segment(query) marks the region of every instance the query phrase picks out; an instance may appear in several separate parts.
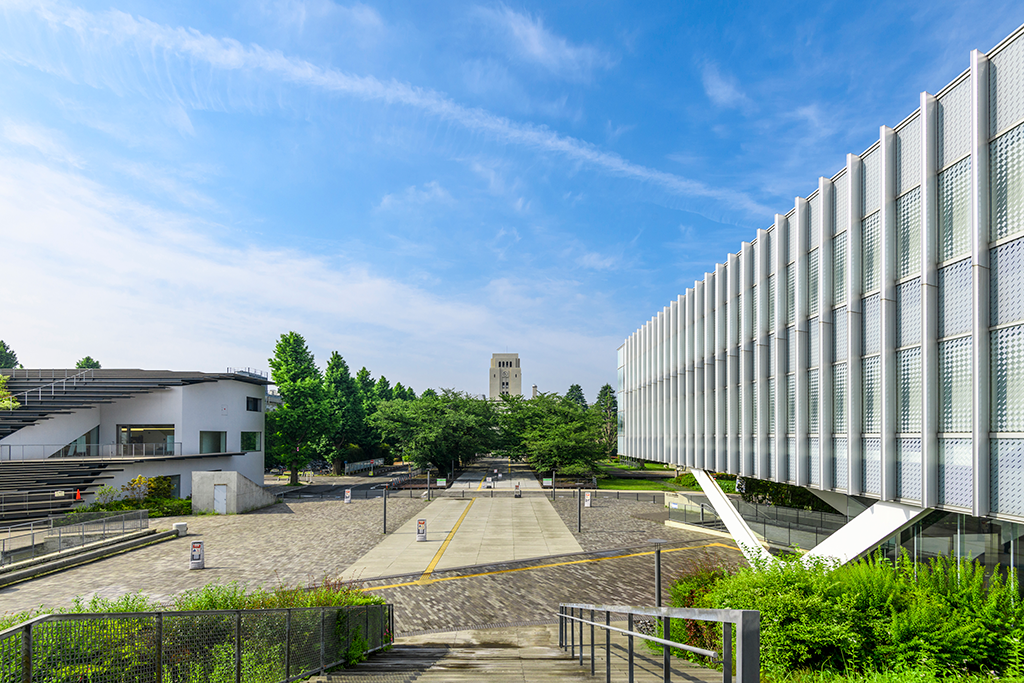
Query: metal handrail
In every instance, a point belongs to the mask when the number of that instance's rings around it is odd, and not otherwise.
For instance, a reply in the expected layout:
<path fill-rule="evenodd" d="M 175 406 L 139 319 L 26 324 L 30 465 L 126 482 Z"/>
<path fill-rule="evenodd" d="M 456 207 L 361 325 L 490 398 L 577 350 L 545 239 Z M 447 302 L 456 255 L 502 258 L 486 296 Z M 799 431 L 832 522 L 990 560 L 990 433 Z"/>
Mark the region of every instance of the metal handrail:
<path fill-rule="evenodd" d="M 693 653 L 711 658 L 713 660 L 719 660 L 719 653 L 715 651 L 700 648 L 686 644 L 664 639 L 634 631 L 619 628 L 595 622 L 572 616 L 563 616 L 563 618 L 581 623 L 599 627 L 610 631 L 617 632 L 634 637 L 638 637 L 645 640 L 667 646 L 685 650 Z"/>
<path fill-rule="evenodd" d="M 88 374 L 90 378 L 94 378 L 94 374 L 93 369 L 83 369 L 82 371 L 69 377 L 68 376 L 54 381 L 49 384 L 27 390 L 16 394 L 15 398 L 24 396 L 24 401 L 19 401 L 23 406 L 27 404 L 30 392 L 39 392 L 39 400 L 42 401 L 42 390 L 49 388 L 51 392 L 51 397 L 55 395 L 54 387 L 58 384 L 62 384 L 62 390 L 66 390 L 67 381 L 72 381 L 73 385 L 77 385 L 77 380 Z"/>
<path fill-rule="evenodd" d="M 590 643 L 591 675 L 595 674 L 595 627 L 605 630 L 605 646 L 606 682 L 611 683 L 611 632 L 623 633 L 628 639 L 628 670 L 630 683 L 634 674 L 634 637 L 663 645 L 663 680 L 667 683 L 671 680 L 671 647 L 710 658 L 722 664 L 723 681 L 732 682 L 733 654 L 733 626 L 736 626 L 736 682 L 741 683 L 757 683 L 760 678 L 760 612 L 751 610 L 730 610 L 561 603 L 557 614 L 559 621 L 559 646 L 564 650 L 569 650 L 575 660 L 576 638 L 575 622 L 579 624 L 579 664 L 583 666 L 584 626 L 589 624 L 591 632 Z M 719 622 L 723 624 L 721 653 L 633 631 L 634 616 L 653 617 L 662 621 L 663 635 L 671 636 L 671 620 L 676 619 Z M 610 626 L 612 613 L 627 615 L 628 625 L 626 629 Z M 606 617 L 603 624 L 595 620 L 595 612 L 603 612 Z M 582 617 L 585 610 L 590 610 L 590 620 Z"/>

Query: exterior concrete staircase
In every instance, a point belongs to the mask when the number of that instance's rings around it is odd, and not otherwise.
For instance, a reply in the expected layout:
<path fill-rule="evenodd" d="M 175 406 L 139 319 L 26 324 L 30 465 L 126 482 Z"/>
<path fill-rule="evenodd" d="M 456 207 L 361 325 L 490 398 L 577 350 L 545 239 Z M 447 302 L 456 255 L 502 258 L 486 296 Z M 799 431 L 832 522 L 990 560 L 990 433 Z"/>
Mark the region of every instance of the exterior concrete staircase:
<path fill-rule="evenodd" d="M 477 629 L 399 637 L 391 650 L 372 655 L 368 660 L 354 667 L 311 679 L 311 683 L 467 683 L 491 682 L 542 683 L 560 681 L 604 681 L 606 673 L 605 642 L 603 634 L 598 633 L 595 649 L 595 675 L 591 677 L 589 629 L 581 667 L 577 642 L 574 657 L 558 648 L 558 626 L 553 625 Z M 662 656 L 636 641 L 634 653 L 634 680 L 638 683 L 663 681 Z M 674 657 L 672 663 L 672 681 L 723 681 L 722 672 L 702 668 Z M 628 681 L 626 638 L 616 634 L 611 639 L 611 681 Z"/>

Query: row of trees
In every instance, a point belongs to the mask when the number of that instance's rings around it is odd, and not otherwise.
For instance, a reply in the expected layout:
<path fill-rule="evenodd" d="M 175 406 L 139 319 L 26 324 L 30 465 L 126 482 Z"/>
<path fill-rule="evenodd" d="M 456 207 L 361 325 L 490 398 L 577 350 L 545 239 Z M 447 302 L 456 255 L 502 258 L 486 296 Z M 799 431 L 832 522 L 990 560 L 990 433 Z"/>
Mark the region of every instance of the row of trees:
<path fill-rule="evenodd" d="M 393 388 L 385 376 L 375 380 L 364 366 L 353 376 L 347 363 L 339 353 L 333 351 L 323 372 L 318 367 L 303 337 L 294 331 L 281 335 L 270 363 L 272 379 L 282 399 L 282 406 L 267 413 L 266 422 L 268 460 L 273 464 L 279 464 L 290 468 L 292 483 L 297 483 L 297 471 L 311 460 L 321 458 L 333 463 L 335 473 L 340 473 L 344 463 L 388 456 L 389 449 L 380 432 L 370 420 L 381 404 L 393 401 L 411 401 L 417 398 L 413 389 L 397 382 Z"/>
<path fill-rule="evenodd" d="M 0 340 L 0 368 L 8 369 L 21 367 L 16 352 L 2 340 Z M 99 369 L 101 366 L 99 362 L 95 360 L 90 356 L 86 356 L 76 363 L 76 368 L 90 368 Z"/>
<path fill-rule="evenodd" d="M 335 471 L 339 473 L 344 462 L 391 456 L 409 459 L 416 467 L 429 467 L 450 475 L 482 454 L 490 453 L 530 463 L 539 470 L 581 475 L 591 473 L 597 460 L 615 455 L 617 443 L 617 405 L 614 391 L 609 384 L 602 387 L 594 404 L 588 406 L 578 385 L 573 385 L 565 396 L 545 393 L 529 400 L 519 396 L 503 396 L 500 401 L 491 401 L 452 389 L 426 390 L 418 398 L 413 390 L 397 384 L 392 388 L 384 376 L 374 381 L 364 366 L 353 378 L 345 360 L 335 351 L 321 374 L 303 338 L 294 331 L 281 336 L 270 363 L 272 379 L 277 386 L 284 404 L 267 414 L 267 452 L 270 460 L 290 468 L 292 483 L 298 483 L 297 471 L 315 457 L 333 462 Z"/>

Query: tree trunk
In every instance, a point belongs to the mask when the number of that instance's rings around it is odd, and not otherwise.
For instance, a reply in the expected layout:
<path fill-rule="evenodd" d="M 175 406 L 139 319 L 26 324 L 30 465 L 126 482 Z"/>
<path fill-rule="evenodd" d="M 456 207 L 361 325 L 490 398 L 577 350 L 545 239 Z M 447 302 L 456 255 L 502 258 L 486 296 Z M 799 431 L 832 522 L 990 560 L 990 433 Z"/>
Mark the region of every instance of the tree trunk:
<path fill-rule="evenodd" d="M 290 469 L 290 477 L 289 484 L 294 486 L 299 485 L 298 472 L 298 467 L 294 465 Z"/>
<path fill-rule="evenodd" d="M 340 459 L 336 459 L 332 463 L 333 467 L 332 471 L 335 476 L 341 476 L 343 473 L 343 466 L 344 462 Z"/>

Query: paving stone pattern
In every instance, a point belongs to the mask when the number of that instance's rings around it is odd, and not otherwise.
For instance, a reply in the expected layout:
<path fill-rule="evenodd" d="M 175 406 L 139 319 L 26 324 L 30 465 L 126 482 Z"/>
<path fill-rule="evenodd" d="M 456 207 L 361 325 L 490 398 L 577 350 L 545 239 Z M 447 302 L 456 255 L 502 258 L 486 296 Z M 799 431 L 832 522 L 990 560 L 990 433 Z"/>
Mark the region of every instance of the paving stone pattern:
<path fill-rule="evenodd" d="M 663 522 L 668 516 L 660 497 L 657 503 L 650 502 L 650 498 L 638 502 L 627 498 L 618 499 L 604 497 L 608 493 L 602 492 L 600 497 L 593 499 L 591 508 L 582 508 L 582 533 L 577 533 L 577 499 L 558 496 L 552 503 L 566 525 L 585 551 L 627 547 L 643 545 L 653 538 L 664 539 L 673 542 L 686 542 L 707 537 L 702 534 L 664 526 Z M 650 495 L 641 492 L 641 497 Z"/>
<path fill-rule="evenodd" d="M 373 591 L 395 604 L 396 629 L 399 634 L 426 630 L 447 629 L 553 619 L 559 602 L 648 605 L 654 604 L 654 557 L 646 555 L 464 578 L 421 585 L 411 585 Z M 739 556 L 739 550 L 723 547 L 712 547 L 663 553 L 664 599 L 668 599 L 669 577 L 679 574 L 699 561 L 734 566 Z M 720 539 L 705 539 L 718 544 Z"/>
<path fill-rule="evenodd" d="M 14 612 L 38 607 L 68 605 L 75 597 L 96 594 L 110 598 L 139 591 L 163 603 L 182 591 L 216 581 L 237 581 L 253 585 L 298 584 L 337 574 L 376 545 L 381 539 L 382 500 L 355 500 L 349 506 L 337 501 L 285 502 L 249 514 L 222 516 L 197 516 L 151 519 L 152 528 L 169 529 L 174 521 L 186 521 L 190 536 L 165 542 L 0 590 L 0 612 Z M 428 504 L 419 498 L 397 498 L 388 500 L 388 530 L 392 533 Z M 204 540 L 207 570 L 188 571 L 188 545 L 191 540 Z"/>

